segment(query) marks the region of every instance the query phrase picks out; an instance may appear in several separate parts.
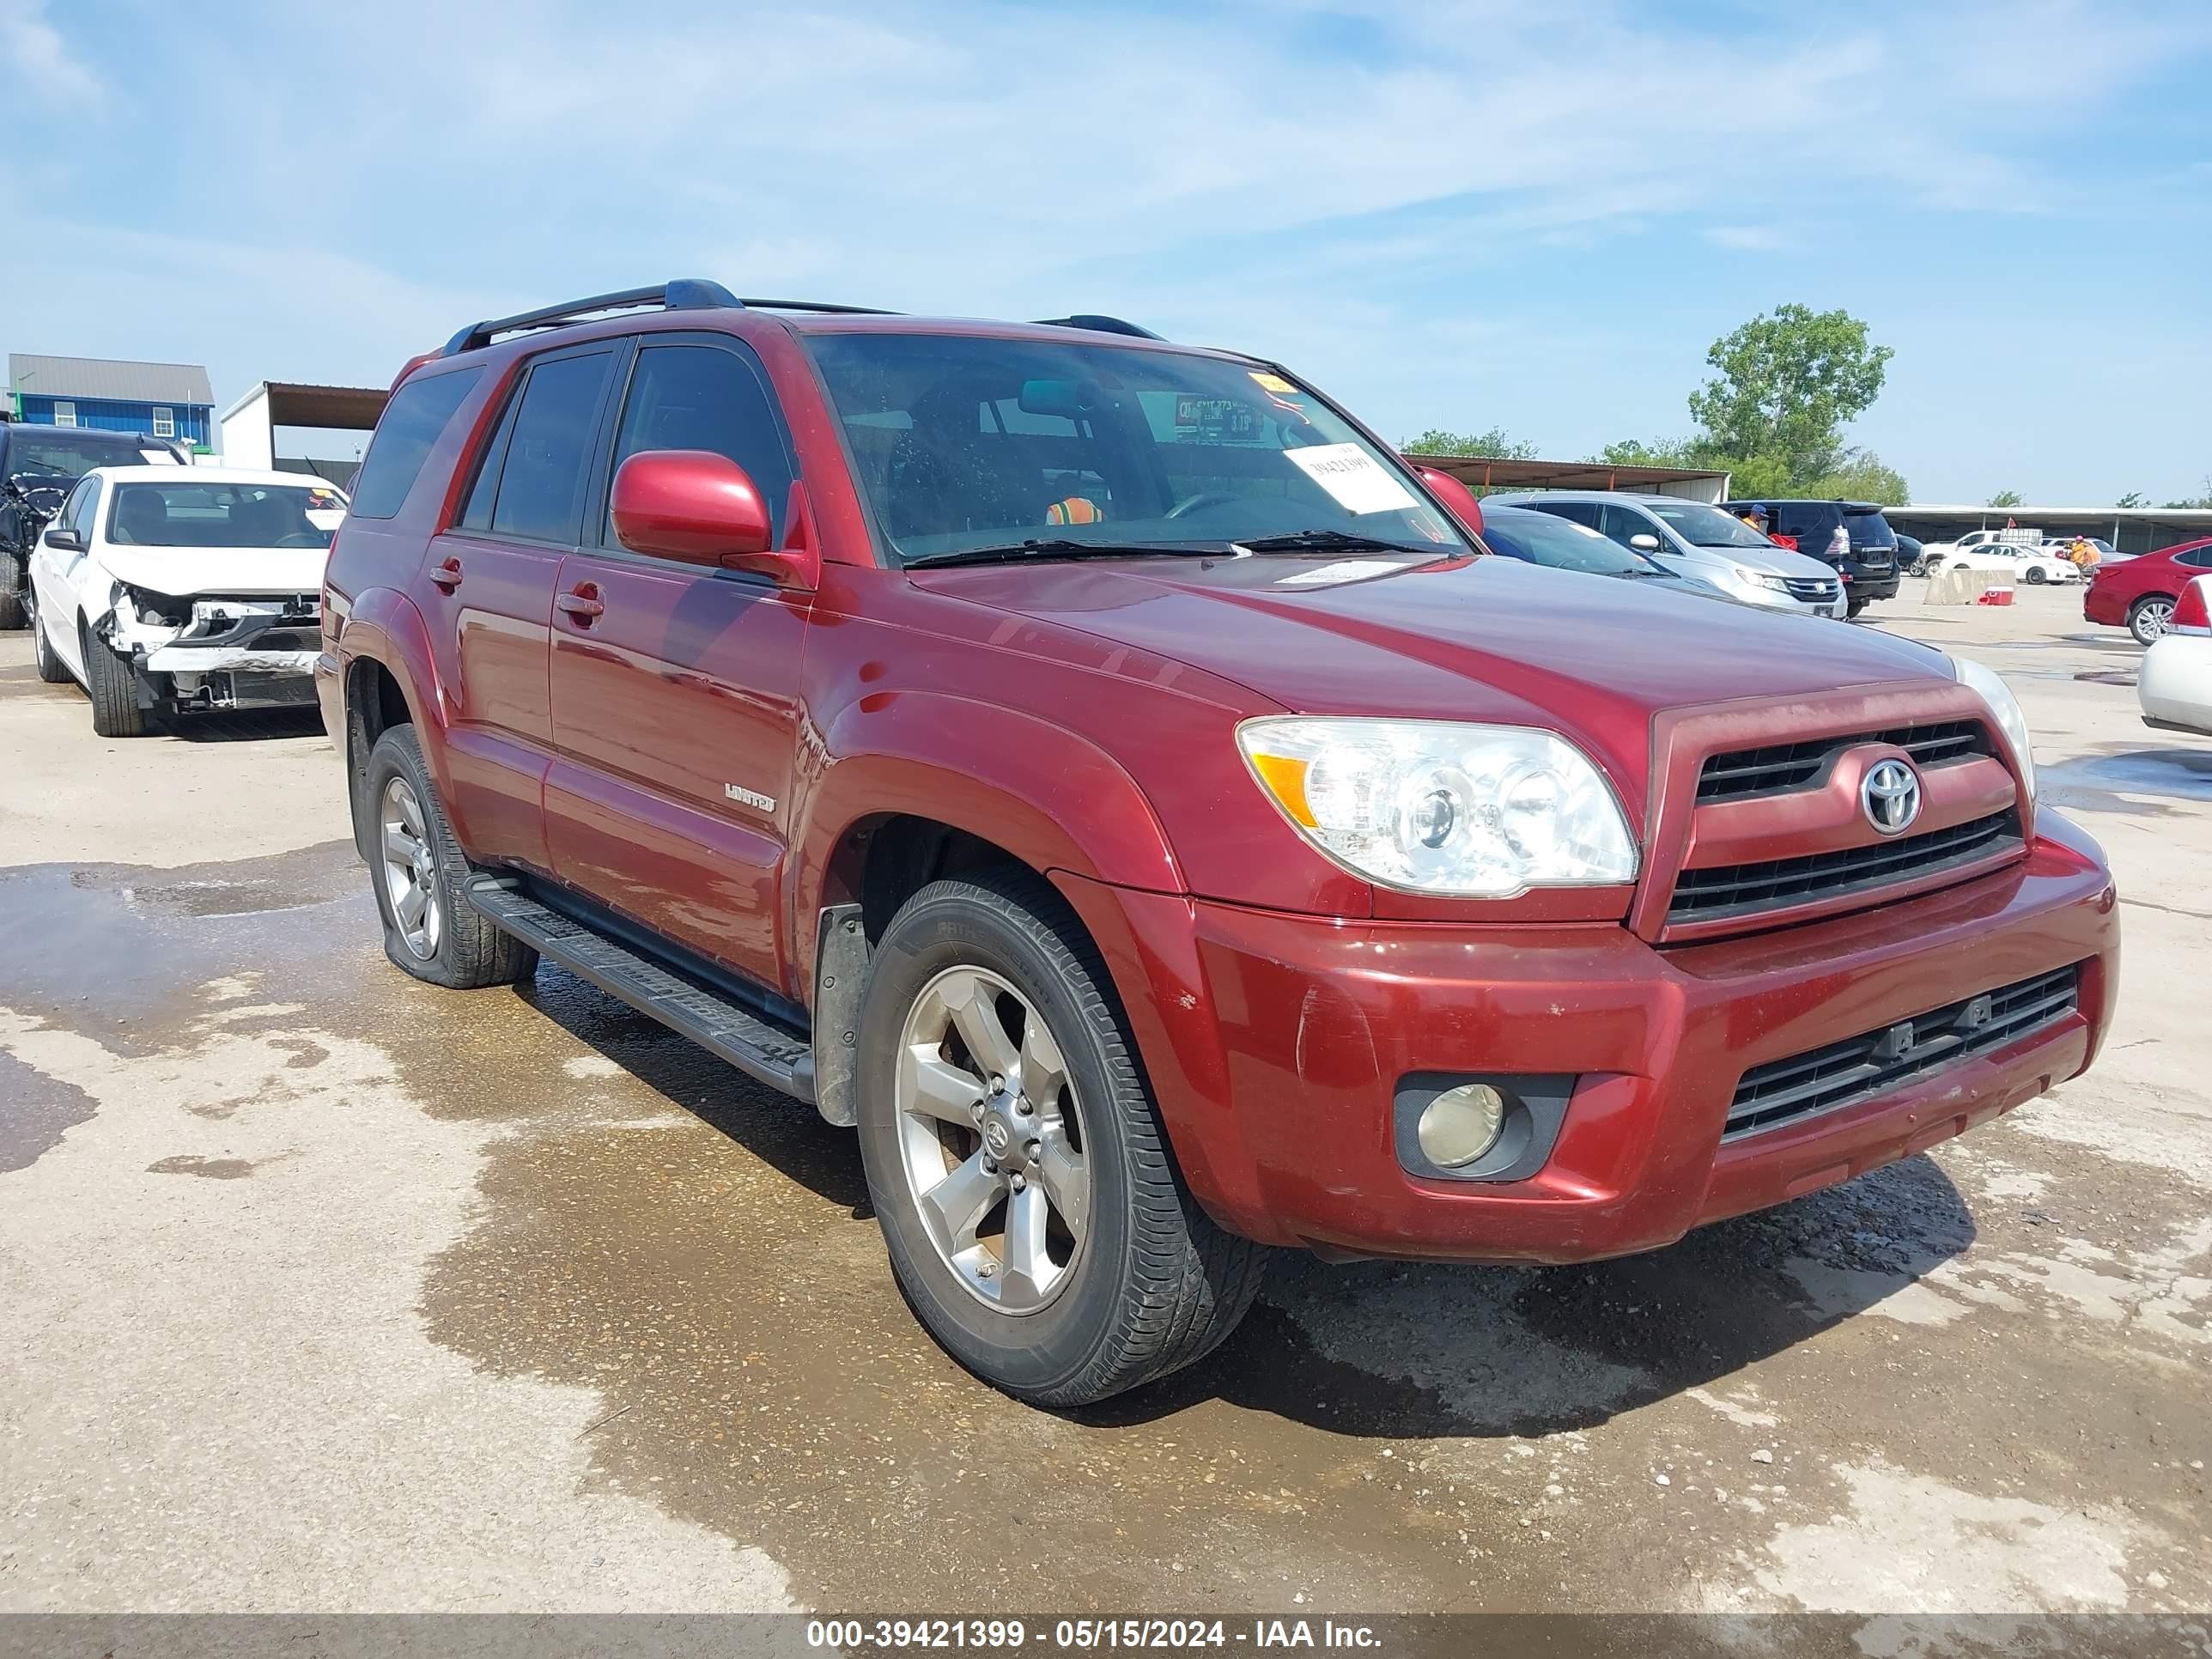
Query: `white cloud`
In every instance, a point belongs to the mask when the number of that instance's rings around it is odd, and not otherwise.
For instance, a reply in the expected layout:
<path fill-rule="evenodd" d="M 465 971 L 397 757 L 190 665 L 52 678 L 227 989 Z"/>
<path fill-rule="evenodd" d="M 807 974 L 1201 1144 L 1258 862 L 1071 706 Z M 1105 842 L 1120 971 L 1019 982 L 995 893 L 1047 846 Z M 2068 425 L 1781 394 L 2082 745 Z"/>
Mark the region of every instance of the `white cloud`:
<path fill-rule="evenodd" d="M 99 103 L 104 88 L 90 71 L 69 52 L 59 33 L 46 21 L 45 0 L 0 0 L 0 63 L 9 66 L 5 103 L 60 108 L 73 103 Z"/>

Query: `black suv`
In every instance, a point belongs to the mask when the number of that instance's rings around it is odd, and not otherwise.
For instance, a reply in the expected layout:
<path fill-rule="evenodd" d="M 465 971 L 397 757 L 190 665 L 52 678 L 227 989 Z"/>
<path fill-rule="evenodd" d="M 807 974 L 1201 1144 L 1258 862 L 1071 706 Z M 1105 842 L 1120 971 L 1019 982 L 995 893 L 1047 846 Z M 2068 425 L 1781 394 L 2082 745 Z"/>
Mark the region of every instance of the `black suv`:
<path fill-rule="evenodd" d="M 1899 588 L 1898 543 L 1878 504 L 1836 500 L 1767 499 L 1732 501 L 1724 504 L 1725 511 L 1739 515 L 1758 507 L 1767 514 L 1767 533 L 1802 552 L 1835 567 L 1846 586 L 1849 612 L 1855 617 L 1872 601 L 1893 598 Z"/>
<path fill-rule="evenodd" d="M 27 585 L 29 555 L 42 526 L 54 515 L 78 479 L 97 466 L 143 465 L 151 454 L 167 456 L 185 465 L 183 453 L 169 441 L 143 434 L 81 428 L 63 428 L 0 420 L 0 630 L 21 629 L 27 623 L 21 596 Z"/>

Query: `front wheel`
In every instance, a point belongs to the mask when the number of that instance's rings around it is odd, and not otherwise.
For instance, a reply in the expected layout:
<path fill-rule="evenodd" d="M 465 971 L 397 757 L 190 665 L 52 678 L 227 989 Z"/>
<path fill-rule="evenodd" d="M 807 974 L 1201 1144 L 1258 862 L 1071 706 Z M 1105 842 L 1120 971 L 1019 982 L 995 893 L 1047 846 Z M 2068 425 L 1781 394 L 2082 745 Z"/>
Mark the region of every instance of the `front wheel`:
<path fill-rule="evenodd" d="M 26 627 L 27 616 L 22 593 L 27 584 L 25 556 L 9 553 L 0 553 L 0 631 L 15 631 Z"/>
<path fill-rule="evenodd" d="M 2049 580 L 2045 571 L 2039 566 L 2030 565 L 2022 571 L 2022 581 L 2027 585 L 2043 585 Z"/>
<path fill-rule="evenodd" d="M 80 649 L 85 670 L 84 685 L 92 706 L 94 732 L 102 738 L 134 738 L 144 735 L 149 727 L 149 708 L 140 694 L 142 676 L 133 663 L 120 656 L 97 638 L 81 633 Z"/>
<path fill-rule="evenodd" d="M 898 1285 L 926 1328 L 957 1362 L 1005 1392 L 1042 1406 L 1069 1407 L 1097 1401 L 1192 1363 L 1228 1335 L 1258 1291 L 1268 1252 L 1214 1227 L 1182 1184 L 1103 963 L 1056 890 L 1029 872 L 1002 872 L 927 886 L 896 914 L 877 947 L 860 1022 L 859 1132 L 870 1191 Z"/>
<path fill-rule="evenodd" d="M 2151 595 L 2136 601 L 2128 612 L 2127 627 L 2137 642 L 2147 647 L 2169 631 L 2175 605 L 2173 599 L 2164 595 Z"/>

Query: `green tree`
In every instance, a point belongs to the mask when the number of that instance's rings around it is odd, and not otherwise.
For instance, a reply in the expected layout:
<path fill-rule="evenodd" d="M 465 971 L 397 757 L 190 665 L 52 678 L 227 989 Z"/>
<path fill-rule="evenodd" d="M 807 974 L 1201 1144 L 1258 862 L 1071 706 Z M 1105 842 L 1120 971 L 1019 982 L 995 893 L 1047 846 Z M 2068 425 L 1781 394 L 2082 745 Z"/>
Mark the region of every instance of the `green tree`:
<path fill-rule="evenodd" d="M 1706 362 L 1717 373 L 1690 396 L 1689 409 L 1715 453 L 1740 460 L 1753 457 L 1772 457 L 1793 480 L 1808 480 L 1839 470 L 1850 459 L 1840 429 L 1873 404 L 1881 389 L 1893 349 L 1869 343 L 1867 325 L 1840 309 L 1820 313 L 1793 302 L 1753 318 L 1711 345 Z"/>
<path fill-rule="evenodd" d="M 1540 452 L 1534 443 L 1511 438 L 1501 427 L 1495 427 L 1480 434 L 1459 434 L 1432 428 L 1401 442 L 1398 447 L 1402 453 L 1517 459 L 1534 459 Z"/>
<path fill-rule="evenodd" d="M 2147 496 L 2139 491 L 2130 491 L 2120 498 L 2115 504 L 2118 508 L 2124 510 L 2145 507 L 2150 504 Z"/>
<path fill-rule="evenodd" d="M 2163 504 L 2166 507 L 2188 509 L 2212 509 L 2212 476 L 2208 476 L 2204 481 L 2204 493 L 2197 497 L 2168 501 Z"/>
<path fill-rule="evenodd" d="M 2001 491 L 1990 497 L 1985 504 L 1993 508 L 2008 508 L 2021 507 L 2024 502 L 2024 497 L 2016 490 L 2008 489 Z"/>
<path fill-rule="evenodd" d="M 1657 466 L 1683 468 L 1705 468 L 1711 460 L 1704 440 L 1692 437 L 1650 441 L 1628 440 L 1606 445 L 1598 455 L 1589 458 L 1595 463 L 1623 466 Z"/>

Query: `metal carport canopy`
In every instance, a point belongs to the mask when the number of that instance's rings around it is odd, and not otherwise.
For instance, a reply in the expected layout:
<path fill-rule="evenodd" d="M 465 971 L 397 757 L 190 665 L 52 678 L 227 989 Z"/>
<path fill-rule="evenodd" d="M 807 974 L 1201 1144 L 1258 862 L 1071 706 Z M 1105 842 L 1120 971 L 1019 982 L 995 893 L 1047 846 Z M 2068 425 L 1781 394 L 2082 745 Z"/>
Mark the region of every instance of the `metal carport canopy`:
<path fill-rule="evenodd" d="M 1642 465 L 1612 465 L 1601 461 L 1577 462 L 1407 453 L 1407 460 L 1445 472 L 1476 490 L 1513 491 L 1541 489 L 1613 490 L 1669 495 L 1713 504 L 1726 499 L 1729 475 L 1727 471 Z"/>
<path fill-rule="evenodd" d="M 265 381 L 257 385 L 227 410 L 221 419 L 222 459 L 229 465 L 266 468 L 275 464 L 274 432 L 279 426 L 371 432 L 389 398 L 388 389 Z"/>

